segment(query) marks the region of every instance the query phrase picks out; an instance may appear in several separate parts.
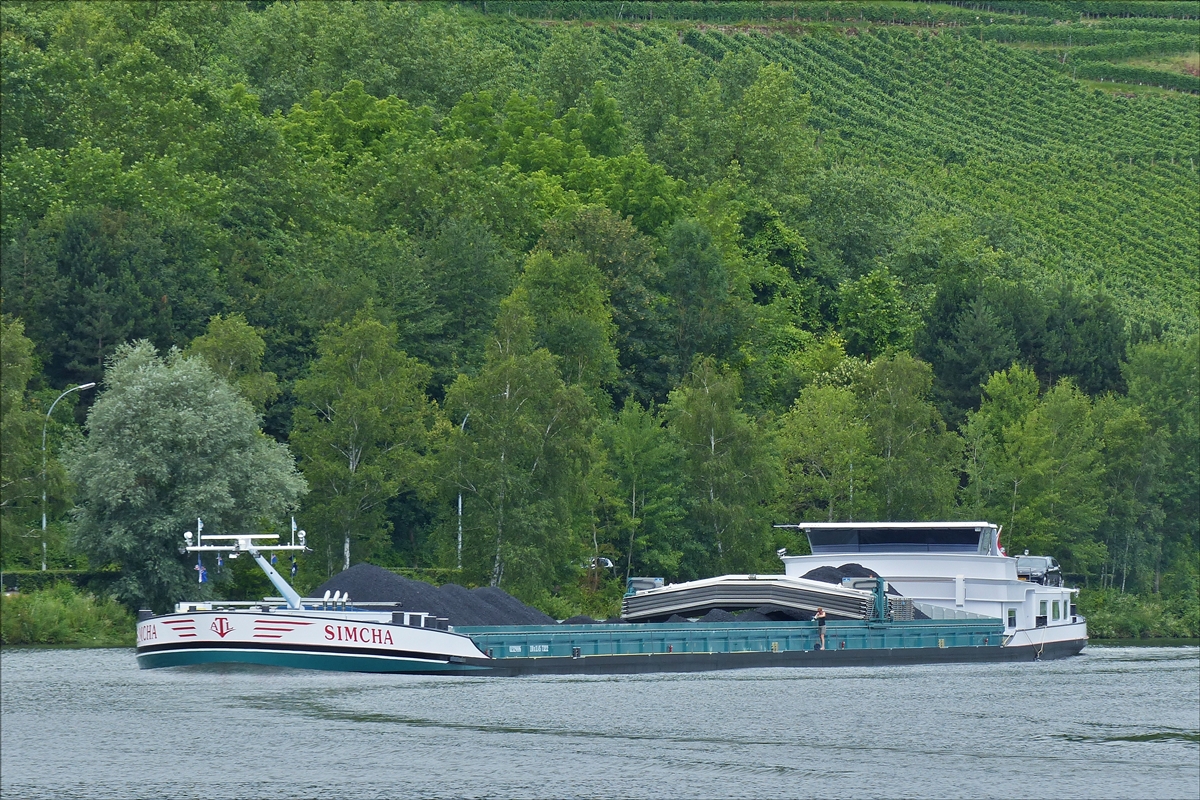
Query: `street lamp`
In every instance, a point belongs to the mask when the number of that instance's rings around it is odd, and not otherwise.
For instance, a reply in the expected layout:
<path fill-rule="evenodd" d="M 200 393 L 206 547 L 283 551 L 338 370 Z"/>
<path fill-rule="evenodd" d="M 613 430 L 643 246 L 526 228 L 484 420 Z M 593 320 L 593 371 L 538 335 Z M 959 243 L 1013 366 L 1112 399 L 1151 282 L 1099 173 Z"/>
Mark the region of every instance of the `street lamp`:
<path fill-rule="evenodd" d="M 42 562 L 41 567 L 42 571 L 47 571 L 46 554 L 47 550 L 46 537 L 47 522 L 46 513 L 47 454 L 46 443 L 47 426 L 53 411 L 58 402 L 69 393 L 79 390 L 84 390 L 92 388 L 96 385 L 94 381 L 85 384 L 74 386 L 61 393 L 52 404 L 48 412 L 43 426 L 42 445 L 42 499 L 41 527 L 42 533 Z"/>

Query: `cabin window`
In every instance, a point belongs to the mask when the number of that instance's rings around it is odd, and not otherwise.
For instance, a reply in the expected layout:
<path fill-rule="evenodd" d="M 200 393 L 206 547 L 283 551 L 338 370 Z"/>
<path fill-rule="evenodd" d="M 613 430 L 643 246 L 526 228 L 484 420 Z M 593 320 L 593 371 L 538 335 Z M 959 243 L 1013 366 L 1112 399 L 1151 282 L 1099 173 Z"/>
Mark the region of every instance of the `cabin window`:
<path fill-rule="evenodd" d="M 1010 607 L 1007 611 L 1007 627 L 1012 628 L 1016 628 L 1016 616 L 1017 614 L 1016 609 Z"/>
<path fill-rule="evenodd" d="M 1060 601 L 1053 601 L 1052 608 L 1052 620 L 1060 620 Z"/>
<path fill-rule="evenodd" d="M 1042 600 L 1044 601 L 1040 601 L 1039 608 L 1039 612 L 1038 616 L 1046 617 L 1047 613 L 1047 601 Z"/>

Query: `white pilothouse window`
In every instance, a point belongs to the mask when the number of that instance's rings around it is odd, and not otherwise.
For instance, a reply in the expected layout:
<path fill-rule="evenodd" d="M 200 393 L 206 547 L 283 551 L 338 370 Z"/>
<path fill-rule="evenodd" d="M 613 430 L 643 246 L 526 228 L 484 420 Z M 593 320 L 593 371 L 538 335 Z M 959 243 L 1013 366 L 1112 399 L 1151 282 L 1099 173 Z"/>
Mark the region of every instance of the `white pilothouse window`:
<path fill-rule="evenodd" d="M 1007 611 L 1007 627 L 1012 628 L 1016 628 L 1017 610 L 1014 608 L 1008 608 Z"/>
<path fill-rule="evenodd" d="M 1060 619 L 1060 602 L 1056 600 L 1052 604 L 1052 619 L 1056 621 Z"/>

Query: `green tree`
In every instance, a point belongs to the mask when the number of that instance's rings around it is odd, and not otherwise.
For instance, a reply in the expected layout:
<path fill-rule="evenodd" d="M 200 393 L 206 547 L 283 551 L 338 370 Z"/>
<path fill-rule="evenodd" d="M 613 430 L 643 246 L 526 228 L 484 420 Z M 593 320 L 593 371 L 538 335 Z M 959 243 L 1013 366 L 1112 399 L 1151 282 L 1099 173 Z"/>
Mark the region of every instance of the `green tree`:
<path fill-rule="evenodd" d="M 775 489 L 775 462 L 770 453 L 765 436 L 739 407 L 740 384 L 736 374 L 721 373 L 712 358 L 701 358 L 679 388 L 673 391 L 664 412 L 670 428 L 681 444 L 685 454 L 686 499 L 689 509 L 687 522 L 693 544 L 685 555 L 682 569 L 686 577 L 697 577 L 724 572 L 752 572 L 764 563 L 770 540 L 766 505 Z"/>
<path fill-rule="evenodd" d="M 41 489 L 39 442 L 41 415 L 30 407 L 27 389 L 36 369 L 33 342 L 25 336 L 23 322 L 6 316 L 0 319 L 0 517 L 2 521 L 3 557 L 5 565 L 14 564 L 30 555 L 33 525 Z M 59 470 L 56 462 L 51 465 L 50 477 L 55 478 Z"/>
<path fill-rule="evenodd" d="M 248 324 L 243 314 L 235 313 L 225 317 L 218 314 L 210 319 L 206 333 L 192 340 L 184 354 L 202 357 L 218 375 L 238 390 L 260 414 L 279 393 L 275 373 L 262 371 L 262 362 L 265 351 L 265 343 L 258 330 Z"/>
<path fill-rule="evenodd" d="M 1101 520 L 1097 538 L 1105 544 L 1107 558 L 1100 572 L 1101 586 L 1146 590 L 1152 587 L 1151 575 L 1162 548 L 1162 524 L 1165 516 L 1155 494 L 1167 456 L 1165 437 L 1153 428 L 1140 407 L 1124 398 L 1109 394 L 1097 400 L 1094 410 L 1103 450 L 1105 514 Z"/>
<path fill-rule="evenodd" d="M 419 489 L 423 480 L 422 464 L 437 411 L 424 392 L 431 371 L 396 347 L 396 331 L 363 313 L 348 324 L 330 324 L 318 342 L 318 355 L 309 372 L 293 387 L 297 402 L 290 441 L 299 455 L 301 468 L 313 489 L 304 506 L 314 530 L 314 548 L 324 556 L 327 576 L 333 574 L 336 553 L 340 548 L 342 569 L 349 568 L 353 553 L 365 558 L 387 549 L 390 526 L 386 513 L 387 503 L 403 489 Z"/>
<path fill-rule="evenodd" d="M 1012 488 L 1008 535 L 1013 551 L 1019 548 L 1060 554 L 1067 571 L 1087 572 L 1102 562 L 1105 555 L 1104 546 L 1092 537 L 1104 512 L 1103 491 L 1103 463 L 1090 401 L 1066 378 L 1043 396 L 1037 407 L 1018 423 L 1005 430 L 1006 472 Z"/>
<path fill-rule="evenodd" d="M 559 585 L 577 569 L 582 552 L 580 526 L 589 502 L 583 484 L 590 465 L 589 446 L 594 410 L 581 387 L 563 383 L 555 356 L 533 344 L 533 321 L 512 304 L 502 311 L 484 366 L 478 376 L 460 375 L 447 392 L 446 409 L 457 430 L 444 452 L 444 474 L 451 476 L 449 487 L 463 498 L 462 566 L 467 580 L 505 587 L 530 601 L 549 588 Z"/>
<path fill-rule="evenodd" d="M 601 400 L 601 388 L 618 378 L 617 352 L 612 342 L 615 332 L 611 310 L 607 300 L 604 277 L 590 261 L 577 253 L 556 257 L 545 251 L 533 254 L 528 260 L 517 288 L 510 301 L 521 305 L 535 322 L 535 343 L 558 357 L 563 377 L 568 384 L 578 384 L 596 400 Z"/>
<path fill-rule="evenodd" d="M 661 575 L 672 578 L 678 575 L 684 548 L 681 538 L 684 509 L 682 502 L 682 451 L 678 443 L 652 412 L 630 398 L 616 417 L 603 423 L 598 432 L 607 455 L 605 464 L 613 483 L 611 500 L 613 511 L 608 532 L 614 539 L 615 551 L 621 554 L 626 578 L 635 573 Z"/>
<path fill-rule="evenodd" d="M 1200 534 L 1195 520 L 1200 519 L 1200 449 L 1196 444 L 1200 439 L 1200 336 L 1193 334 L 1186 338 L 1175 341 L 1141 343 L 1132 348 L 1128 361 L 1123 367 L 1123 377 L 1129 386 L 1128 398 L 1139 406 L 1156 435 L 1163 438 L 1166 457 L 1151 493 L 1155 504 L 1160 505 L 1163 515 L 1160 528 L 1162 547 L 1151 554 L 1154 592 L 1161 591 L 1164 574 L 1170 591 L 1195 594 L 1200 584 Z"/>
<path fill-rule="evenodd" d="M 1012 554 L 1024 549 L 1058 556 L 1070 572 L 1085 573 L 1101 565 L 1106 556 L 1104 544 L 1095 540 L 1096 529 L 1104 512 L 1104 474 L 1100 439 L 1089 399 L 1065 379 L 1039 399 L 1038 380 L 1032 371 L 1018 366 L 993 375 L 985 386 L 980 410 L 967 416 L 967 504 L 986 518 L 1004 524 L 1006 547 Z"/>
<path fill-rule="evenodd" d="M 534 80 L 534 87 L 538 96 L 553 101 L 556 114 L 560 116 L 568 109 L 603 76 L 606 61 L 594 30 L 572 27 L 555 28 L 550 46 L 541 52 Z"/>
<path fill-rule="evenodd" d="M 673 179 L 662 166 L 649 158 L 644 150 L 639 146 L 626 153 L 603 162 L 603 169 L 594 187 L 607 206 L 622 217 L 629 217 L 638 229 L 646 233 L 654 233 L 674 221 L 685 206 L 685 185 L 680 181 Z"/>
<path fill-rule="evenodd" d="M 469 217 L 448 219 L 426 245 L 426 275 L 438 311 L 446 317 L 443 330 L 448 352 L 438 365 L 440 378 L 448 385 L 458 372 L 474 373 L 482 366 L 491 326 L 499 312 L 500 302 L 512 291 L 520 266 L 485 224 Z"/>
<path fill-rule="evenodd" d="M 621 218 L 604 206 L 586 206 L 562 218 L 548 221 L 539 247 L 559 256 L 569 253 L 580 253 L 603 274 L 616 330 L 614 340 L 622 373 L 617 394 L 633 397 L 644 406 L 665 400 L 670 387 L 668 374 L 671 361 L 670 332 L 664 315 L 666 303 L 660 291 L 663 275 L 656 257 L 654 240 L 638 232 L 629 220 Z"/>
<path fill-rule="evenodd" d="M 839 289 L 838 321 L 839 331 L 845 339 L 849 353 L 870 358 L 884 355 L 891 352 L 908 350 L 912 347 L 914 334 L 920 323 L 919 317 L 904 299 L 902 283 L 887 271 L 886 267 L 880 267 L 859 279 L 844 283 Z"/>
<path fill-rule="evenodd" d="M 1005 469 L 1004 446 L 1004 428 L 1025 417 L 1038 404 L 1038 377 L 1030 370 L 1016 366 L 993 374 L 983 388 L 983 401 L 987 406 L 987 413 L 970 412 L 962 429 L 966 485 L 960 488 L 959 505 L 971 519 L 1001 521 L 1010 517 L 1001 513 L 1011 489 Z"/>
<path fill-rule="evenodd" d="M 932 382 L 932 371 L 929 366 L 904 352 L 891 357 L 878 359 L 858 376 L 854 386 L 860 411 L 871 433 L 878 462 L 871 494 L 876 513 L 883 520 L 933 520 L 945 518 L 953 506 L 960 456 L 958 436 L 948 432 L 937 410 L 928 399 Z"/>
<path fill-rule="evenodd" d="M 962 421 L 966 411 L 977 408 L 983 383 L 995 372 L 1004 370 L 1011 366 L 1018 353 L 1014 334 L 1000 319 L 998 314 L 981 298 L 977 298 L 958 315 L 952 330 L 952 339 L 939 342 L 933 363 L 938 380 L 934 393 L 941 400 L 940 409 L 945 419 L 956 424 Z"/>
<path fill-rule="evenodd" d="M 733 149 L 731 160 L 740 164 L 742 174 L 751 188 L 770 200 L 787 205 L 795 205 L 799 199 L 801 182 L 810 168 L 812 137 L 806 126 L 809 109 L 808 99 L 798 92 L 793 75 L 777 64 L 764 64 L 757 69 L 753 83 L 740 93 L 724 118 L 730 129 L 730 138 Z"/>
<path fill-rule="evenodd" d="M 372 3 L 341 5 L 317 4 L 271 4 L 260 10 L 238 14 L 220 37 L 227 70 L 261 92 L 264 112 L 288 109 L 315 90 L 328 92 L 340 89 L 351 79 L 361 80 L 369 93 L 380 98 L 391 94 L 415 104 L 426 103 L 447 110 L 466 91 L 507 85 L 514 68 L 512 50 L 458 22 L 454 14 L 436 8 Z"/>
<path fill-rule="evenodd" d="M 682 44 L 672 41 L 652 46 L 638 46 L 626 66 L 620 88 L 621 108 L 634 134 L 654 161 L 668 161 L 675 144 L 670 136 L 660 145 L 659 140 L 665 130 L 677 125 L 679 120 L 688 117 L 701 84 L 700 64 L 691 56 L 692 51 Z"/>
<path fill-rule="evenodd" d="M 73 542 L 95 565 L 119 563 L 123 574 L 114 586 L 117 597 L 130 606 L 163 610 L 197 588 L 191 563 L 176 553 L 184 530 L 192 528 L 197 518 L 203 518 L 208 533 L 235 533 L 260 530 L 293 509 L 307 487 L 286 447 L 269 439 L 259 430 L 257 417 L 248 402 L 198 358 L 185 358 L 174 349 L 163 359 L 148 342 L 120 345 L 106 366 L 104 391 L 88 414 L 86 441 L 65 456 L 69 476 L 78 489 Z"/>
<path fill-rule="evenodd" d="M 743 331 L 744 313 L 733 282 L 720 251 L 706 228 L 695 220 L 680 220 L 666 233 L 665 286 L 670 299 L 669 317 L 673 334 L 675 375 L 691 366 L 695 355 L 710 356 L 720 361 L 729 357 Z"/>
<path fill-rule="evenodd" d="M 780 420 L 778 447 L 784 473 L 782 484 L 783 494 L 779 505 L 796 519 L 838 521 L 853 521 L 871 514 L 871 491 L 874 474 L 880 459 L 876 453 L 869 426 L 862 418 L 853 392 L 848 388 L 832 385 L 813 385 L 803 391 L 791 410 Z"/>
<path fill-rule="evenodd" d="M 136 337 L 148 338 L 161 347 L 182 344 L 199 333 L 220 297 L 215 270 L 203 239 L 189 222 L 158 223 L 143 216 L 105 208 L 91 208 L 53 215 L 5 240 L 3 264 L 4 308 L 28 321 L 28 334 L 35 341 L 49 379 L 60 384 L 100 380 L 105 360 L 117 345 Z"/>
<path fill-rule="evenodd" d="M 625 144 L 629 134 L 627 126 L 616 101 L 609 93 L 607 85 L 602 81 L 596 81 L 579 105 L 580 113 L 578 121 L 581 138 L 590 153 L 594 156 L 615 157 L 625 152 Z"/>
<path fill-rule="evenodd" d="M 896 180 L 876 170 L 858 165 L 840 165 L 814 174 L 805 183 L 805 196 L 811 200 L 803 212 L 804 220 L 799 231 L 808 243 L 812 259 L 805 266 L 819 280 L 835 287 L 844 280 L 860 277 L 873 269 L 877 260 L 891 249 L 899 226 L 897 218 L 900 190 Z"/>

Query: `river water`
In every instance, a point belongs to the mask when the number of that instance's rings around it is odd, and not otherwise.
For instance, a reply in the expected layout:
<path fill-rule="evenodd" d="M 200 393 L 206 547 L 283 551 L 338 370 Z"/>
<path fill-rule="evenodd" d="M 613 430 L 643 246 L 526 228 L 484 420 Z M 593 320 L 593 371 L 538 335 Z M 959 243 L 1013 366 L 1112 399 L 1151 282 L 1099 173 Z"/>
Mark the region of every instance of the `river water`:
<path fill-rule="evenodd" d="M 132 798 L 642 797 L 651 798 L 889 797 L 1200 798 L 1200 647 L 1090 647 L 1076 658 L 1040 663 L 757 670 L 682 675 L 491 678 L 381 676 L 280 670 L 137 670 L 132 650 L 5 648 L 0 656 L 0 794 L 5 798 Z"/>

